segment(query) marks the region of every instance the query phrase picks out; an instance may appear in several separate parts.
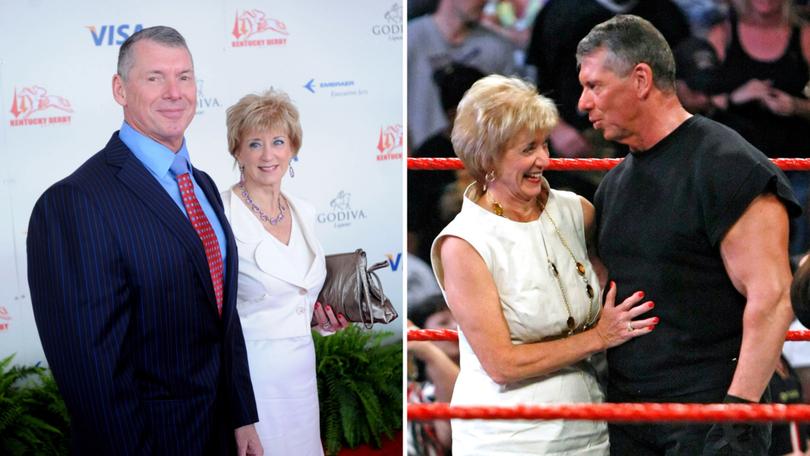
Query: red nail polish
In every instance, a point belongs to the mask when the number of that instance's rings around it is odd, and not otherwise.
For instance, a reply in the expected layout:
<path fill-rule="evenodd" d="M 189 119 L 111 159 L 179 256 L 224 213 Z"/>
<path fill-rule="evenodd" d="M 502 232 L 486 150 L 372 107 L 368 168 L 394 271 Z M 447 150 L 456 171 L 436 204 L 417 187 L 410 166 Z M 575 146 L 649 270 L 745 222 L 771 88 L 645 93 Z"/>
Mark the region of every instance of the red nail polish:
<path fill-rule="evenodd" d="M 659 317 L 654 317 L 653 322 L 655 323 L 653 324 L 657 324 L 660 320 Z"/>
<path fill-rule="evenodd" d="M 651 308 L 655 307 L 654 306 L 654 302 L 652 301 L 651 301 L 648 303 L 648 307 Z"/>
<path fill-rule="evenodd" d="M 650 326 L 648 328 L 650 331 L 654 330 L 655 327 L 654 326 Z"/>
<path fill-rule="evenodd" d="M 611 281 L 611 287 L 615 288 L 616 286 L 615 281 Z"/>
<path fill-rule="evenodd" d="M 639 298 L 644 298 L 645 294 L 643 291 L 639 291 L 638 294 Z"/>
<path fill-rule="evenodd" d="M 332 310 L 331 307 L 332 306 L 326 305 L 325 307 L 327 311 L 331 311 Z"/>

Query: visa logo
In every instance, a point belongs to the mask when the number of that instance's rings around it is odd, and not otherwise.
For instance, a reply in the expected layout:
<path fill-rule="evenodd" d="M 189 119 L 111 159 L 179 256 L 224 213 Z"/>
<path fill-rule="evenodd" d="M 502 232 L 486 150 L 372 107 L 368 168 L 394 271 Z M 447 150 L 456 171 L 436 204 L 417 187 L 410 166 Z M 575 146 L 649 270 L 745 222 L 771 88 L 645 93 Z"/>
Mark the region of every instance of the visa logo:
<path fill-rule="evenodd" d="M 390 267 L 392 271 L 397 271 L 398 268 L 401 262 L 402 254 L 401 252 L 396 254 L 396 257 L 392 254 L 386 254 L 387 259 L 388 257 L 388 262 Z"/>
<path fill-rule="evenodd" d="M 111 45 L 121 45 L 131 35 L 143 29 L 142 24 L 137 24 L 133 27 L 129 24 L 125 24 L 121 25 L 102 25 L 99 29 L 95 26 L 85 26 L 91 33 L 94 42 L 96 46 L 100 46 L 104 44 Z"/>

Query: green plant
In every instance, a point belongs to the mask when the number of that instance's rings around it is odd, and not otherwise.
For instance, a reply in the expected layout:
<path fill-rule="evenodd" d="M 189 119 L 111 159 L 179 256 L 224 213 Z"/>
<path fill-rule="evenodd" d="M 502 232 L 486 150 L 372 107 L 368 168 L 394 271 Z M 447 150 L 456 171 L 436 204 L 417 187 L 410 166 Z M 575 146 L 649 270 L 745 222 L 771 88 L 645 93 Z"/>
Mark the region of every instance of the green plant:
<path fill-rule="evenodd" d="M 14 354 L 0 361 L 0 454 L 9 455 L 35 454 L 40 455 L 57 455 L 68 454 L 68 439 L 69 421 L 67 411 L 53 378 L 47 369 L 38 365 L 32 366 L 10 366 Z"/>
<path fill-rule="evenodd" d="M 402 427 L 402 343 L 383 344 L 383 340 L 394 333 L 363 331 L 354 325 L 333 335 L 326 337 L 313 333 L 315 341 L 321 432 L 326 454 L 336 454 L 342 446 L 353 447 L 366 442 L 380 448 L 383 434 L 391 439 Z"/>

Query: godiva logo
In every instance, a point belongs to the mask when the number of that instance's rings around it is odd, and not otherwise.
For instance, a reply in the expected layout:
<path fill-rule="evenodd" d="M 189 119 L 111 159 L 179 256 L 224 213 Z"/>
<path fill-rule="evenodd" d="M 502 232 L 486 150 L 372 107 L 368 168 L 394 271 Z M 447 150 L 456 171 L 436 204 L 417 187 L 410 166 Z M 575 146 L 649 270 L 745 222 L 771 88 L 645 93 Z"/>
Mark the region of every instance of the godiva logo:
<path fill-rule="evenodd" d="M 343 228 L 351 225 L 354 222 L 368 218 L 363 209 L 353 209 L 351 206 L 351 194 L 342 190 L 330 201 L 331 211 L 319 213 L 317 216 L 318 223 L 325 224 L 332 224 L 336 228 Z"/>

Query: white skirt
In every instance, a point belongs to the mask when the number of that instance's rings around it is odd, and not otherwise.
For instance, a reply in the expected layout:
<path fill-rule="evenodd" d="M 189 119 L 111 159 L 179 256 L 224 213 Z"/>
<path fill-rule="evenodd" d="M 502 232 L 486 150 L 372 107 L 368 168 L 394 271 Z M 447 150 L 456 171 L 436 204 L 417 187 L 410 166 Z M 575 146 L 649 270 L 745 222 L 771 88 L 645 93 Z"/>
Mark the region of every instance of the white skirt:
<path fill-rule="evenodd" d="M 251 377 L 258 411 L 259 421 L 255 426 L 266 456 L 277 456 L 297 455 L 304 456 L 323 456 L 323 450 L 321 444 L 314 344 L 311 335 L 279 339 L 245 340 Z"/>

